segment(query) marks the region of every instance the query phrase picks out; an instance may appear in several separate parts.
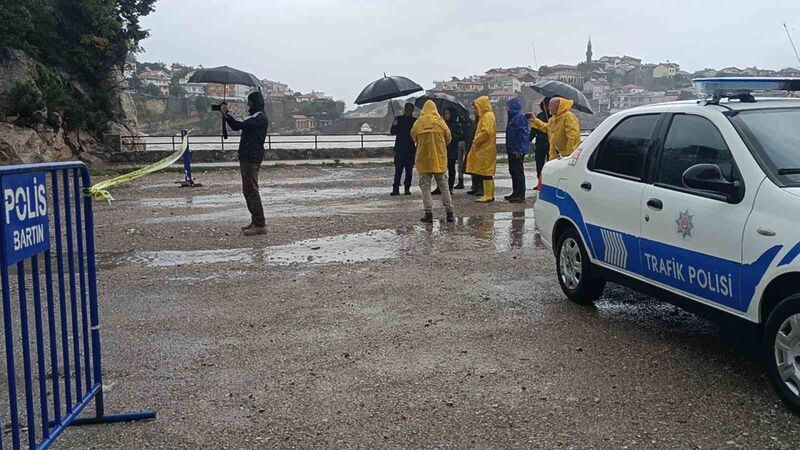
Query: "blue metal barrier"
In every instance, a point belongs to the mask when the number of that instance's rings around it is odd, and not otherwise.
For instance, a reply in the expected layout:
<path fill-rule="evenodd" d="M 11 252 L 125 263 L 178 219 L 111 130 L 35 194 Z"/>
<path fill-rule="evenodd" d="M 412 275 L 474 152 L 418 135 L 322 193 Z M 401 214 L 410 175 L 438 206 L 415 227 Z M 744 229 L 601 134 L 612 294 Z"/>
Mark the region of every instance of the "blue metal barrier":
<path fill-rule="evenodd" d="M 8 398 L 6 408 L 0 409 L 0 450 L 8 447 L 9 437 L 12 450 L 49 448 L 68 426 L 155 419 L 154 411 L 110 416 L 105 414 L 103 388 L 99 312 L 97 292 L 94 227 L 91 197 L 83 196 L 83 190 L 92 186 L 88 170 L 82 162 L 59 163 L 0 167 L 0 191 L 2 195 L 0 226 L 0 280 L 2 291 L 3 330 L 5 345 Z M 94 401 L 95 417 L 78 419 L 83 410 Z M 17 370 L 21 357 L 22 377 Z M 33 318 L 33 336 L 31 336 L 31 314 Z M 16 283 L 11 283 L 12 275 L 16 275 Z M 20 381 L 25 390 L 17 389 Z"/>

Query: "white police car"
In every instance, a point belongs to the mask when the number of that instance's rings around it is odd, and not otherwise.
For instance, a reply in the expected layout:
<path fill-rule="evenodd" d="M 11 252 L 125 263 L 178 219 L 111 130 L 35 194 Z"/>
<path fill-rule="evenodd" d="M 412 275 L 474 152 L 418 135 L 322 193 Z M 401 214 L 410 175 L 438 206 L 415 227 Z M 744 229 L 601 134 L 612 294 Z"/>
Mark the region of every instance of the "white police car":
<path fill-rule="evenodd" d="M 800 99 L 753 99 L 750 91 L 777 90 L 800 91 L 800 79 L 696 79 L 695 86 L 710 97 L 706 100 L 670 103 L 642 107 L 614 114 L 592 133 L 571 157 L 547 163 L 543 172 L 543 188 L 535 205 L 536 225 L 544 242 L 553 247 L 560 286 L 568 298 L 579 303 L 592 302 L 602 294 L 607 279 L 649 293 L 697 312 L 712 312 L 716 317 L 731 318 L 759 332 L 770 381 L 784 402 L 796 413 L 800 411 Z"/>

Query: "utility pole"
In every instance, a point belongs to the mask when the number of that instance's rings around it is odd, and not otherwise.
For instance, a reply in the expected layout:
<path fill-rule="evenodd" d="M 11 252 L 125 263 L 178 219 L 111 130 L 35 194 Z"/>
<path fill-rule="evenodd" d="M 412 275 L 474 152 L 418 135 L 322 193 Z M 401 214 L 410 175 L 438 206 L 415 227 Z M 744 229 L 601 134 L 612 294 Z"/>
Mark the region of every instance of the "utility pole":
<path fill-rule="evenodd" d="M 787 34 L 787 36 L 794 51 L 796 57 L 799 63 L 800 63 L 800 54 L 798 54 L 798 51 L 795 45 L 791 35 L 785 22 L 783 25 Z"/>

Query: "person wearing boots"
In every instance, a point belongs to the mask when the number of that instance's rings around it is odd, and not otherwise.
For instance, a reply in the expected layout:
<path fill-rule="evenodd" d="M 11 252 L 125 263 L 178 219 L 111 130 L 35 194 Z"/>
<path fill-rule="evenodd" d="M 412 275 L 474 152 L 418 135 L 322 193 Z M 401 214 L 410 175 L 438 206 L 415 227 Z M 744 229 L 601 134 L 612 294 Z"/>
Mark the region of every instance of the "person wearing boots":
<path fill-rule="evenodd" d="M 248 95 L 247 102 L 249 116 L 240 118 L 229 111 L 227 104 L 223 103 L 220 108 L 222 117 L 230 128 L 235 131 L 241 131 L 238 154 L 242 183 L 242 189 L 251 218 L 250 224 L 242 228 L 243 234 L 247 236 L 262 235 L 266 234 L 266 226 L 264 212 L 259 190 L 258 178 L 261 164 L 265 154 L 264 143 L 267 137 L 269 122 L 265 112 L 265 103 L 263 95 L 259 90 Z"/>
<path fill-rule="evenodd" d="M 524 159 L 529 150 L 530 144 L 529 140 L 530 130 L 529 122 L 522 111 L 522 103 L 516 98 L 508 101 L 507 105 L 508 113 L 508 123 L 506 129 L 506 148 L 513 189 L 511 194 L 504 197 L 506 201 L 513 203 L 524 203 L 526 187 L 524 168 Z"/>
<path fill-rule="evenodd" d="M 469 153 L 470 153 L 474 139 L 477 122 L 477 117 L 473 121 L 471 117 L 463 123 L 465 150 L 461 170 L 461 177 L 463 182 L 463 177 L 466 172 L 466 167 Z M 483 189 L 482 182 L 474 175 L 470 175 L 471 183 L 471 187 L 466 193 L 467 195 L 476 196 L 483 196 Z"/>
<path fill-rule="evenodd" d="M 421 221 L 425 223 L 433 223 L 432 209 L 433 205 L 431 190 L 432 179 L 436 180 L 437 187 L 441 192 L 442 201 L 446 211 L 446 221 L 451 223 L 455 221 L 451 195 L 447 185 L 447 146 L 452 140 L 450 130 L 448 126 L 438 113 L 436 105 L 433 101 L 429 100 L 423 106 L 422 113 L 412 128 L 411 137 L 417 146 L 416 163 L 423 200 L 424 216 Z"/>
<path fill-rule="evenodd" d="M 394 159 L 395 171 L 393 189 L 390 196 L 395 196 L 400 195 L 399 190 L 404 171 L 405 173 L 404 185 L 405 189 L 405 195 L 410 195 L 416 148 L 410 134 L 412 128 L 416 120 L 413 116 L 415 106 L 411 103 L 405 103 L 404 114 L 395 118 L 390 130 L 390 134 L 396 136 L 394 151 Z"/>
<path fill-rule="evenodd" d="M 456 177 L 456 166 L 458 158 L 459 146 L 463 138 L 463 134 L 458 119 L 457 113 L 454 108 L 445 108 L 443 119 L 450 129 L 451 135 L 451 140 L 447 147 L 448 177 L 448 186 L 452 196 Z M 439 195 L 441 192 L 438 187 L 431 195 Z"/>
<path fill-rule="evenodd" d="M 466 173 L 477 176 L 483 184 L 483 195 L 475 201 L 483 203 L 493 202 L 495 198 L 495 183 L 493 178 L 496 171 L 497 148 L 496 135 L 496 119 L 492 109 L 490 100 L 488 96 L 481 96 L 473 103 L 477 120 L 476 130 L 471 149 L 468 156 Z"/>
<path fill-rule="evenodd" d="M 539 186 L 541 183 L 541 174 L 544 166 L 548 159 L 549 149 L 549 139 L 546 131 L 542 131 L 532 127 L 530 131 L 530 138 L 533 142 L 535 138 L 534 149 L 536 170 Z M 536 116 L 541 122 L 545 124 L 549 121 L 550 117 L 548 113 L 548 106 L 551 99 L 550 97 L 545 97 L 539 105 L 540 111 Z"/>

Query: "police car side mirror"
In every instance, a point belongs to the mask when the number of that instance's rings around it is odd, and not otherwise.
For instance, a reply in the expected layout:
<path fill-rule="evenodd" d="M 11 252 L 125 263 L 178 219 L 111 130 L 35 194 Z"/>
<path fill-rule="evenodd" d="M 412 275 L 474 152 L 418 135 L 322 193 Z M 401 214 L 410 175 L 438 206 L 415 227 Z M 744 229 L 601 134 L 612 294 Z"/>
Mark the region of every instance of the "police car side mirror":
<path fill-rule="evenodd" d="M 687 188 L 705 191 L 722 195 L 728 202 L 737 200 L 740 195 L 741 184 L 737 181 L 730 182 L 722 175 L 722 171 L 718 165 L 714 164 L 698 164 L 691 167 L 684 172 L 682 179 L 684 184 Z"/>

